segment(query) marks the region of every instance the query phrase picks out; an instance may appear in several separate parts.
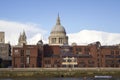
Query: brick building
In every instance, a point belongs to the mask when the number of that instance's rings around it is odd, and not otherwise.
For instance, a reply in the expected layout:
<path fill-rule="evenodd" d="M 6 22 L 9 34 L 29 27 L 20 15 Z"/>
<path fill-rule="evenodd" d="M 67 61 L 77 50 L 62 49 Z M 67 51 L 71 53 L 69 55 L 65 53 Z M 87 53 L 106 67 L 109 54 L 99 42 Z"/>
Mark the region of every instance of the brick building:
<path fill-rule="evenodd" d="M 41 40 L 35 45 L 27 45 L 25 33 L 24 31 L 23 37 L 25 38 L 19 38 L 19 45 L 14 47 L 13 48 L 12 63 L 13 67 L 40 67 L 49 68 L 64 67 L 68 67 L 72 68 L 77 67 L 81 68 L 84 67 L 120 67 L 120 45 L 106 46 L 102 46 L 100 42 L 99 41 L 92 43 L 91 43 L 87 45 L 78 45 L 74 43 L 73 45 L 69 45 L 68 42 L 68 36 L 66 35 L 66 31 L 64 27 L 62 26 L 60 22 L 60 19 L 59 14 L 56 23 L 56 24 L 52 29 L 49 38 L 49 44 L 43 44 Z M 23 41 L 20 41 L 21 40 Z"/>
<path fill-rule="evenodd" d="M 5 43 L 5 36 L 4 32 L 0 32 L 0 67 L 2 68 L 6 67 L 4 68 L 11 66 L 11 60 L 12 62 L 11 53 L 11 45 L 9 43 Z"/>
<path fill-rule="evenodd" d="M 12 65 L 15 67 L 43 67 L 47 68 L 56 67 L 89 67 L 120 67 L 120 49 L 119 45 L 113 46 L 101 46 L 99 42 L 95 42 L 87 45 L 76 45 L 72 46 L 68 45 L 65 44 L 60 46 L 58 45 L 23 45 L 23 47 L 15 47 L 13 48 Z"/>
<path fill-rule="evenodd" d="M 37 67 L 42 67 L 42 61 L 43 49 L 43 45 L 38 43 L 37 45 L 28 45 L 24 44 L 21 46 L 17 46 L 13 47 L 12 54 L 13 52 L 12 57 L 12 64 L 13 68 L 21 68 L 34 67 L 32 68 Z"/>
<path fill-rule="evenodd" d="M 100 42 L 96 42 L 91 44 L 86 45 L 82 45 L 78 46 L 79 45 L 73 46 L 66 45 L 60 46 L 58 46 L 44 45 L 44 52 L 43 63 L 43 67 L 120 67 L 120 49 L 119 45 L 113 46 L 102 46 L 101 47 Z"/>

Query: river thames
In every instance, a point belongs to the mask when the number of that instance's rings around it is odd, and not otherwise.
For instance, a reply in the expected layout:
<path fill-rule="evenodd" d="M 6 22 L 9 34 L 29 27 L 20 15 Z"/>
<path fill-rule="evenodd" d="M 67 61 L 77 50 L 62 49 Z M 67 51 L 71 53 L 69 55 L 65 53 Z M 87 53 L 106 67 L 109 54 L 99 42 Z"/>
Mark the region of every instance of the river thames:
<path fill-rule="evenodd" d="M 119 78 L 100 78 L 86 77 L 82 77 L 78 78 L 1 78 L 0 80 L 120 80 L 120 76 Z"/>

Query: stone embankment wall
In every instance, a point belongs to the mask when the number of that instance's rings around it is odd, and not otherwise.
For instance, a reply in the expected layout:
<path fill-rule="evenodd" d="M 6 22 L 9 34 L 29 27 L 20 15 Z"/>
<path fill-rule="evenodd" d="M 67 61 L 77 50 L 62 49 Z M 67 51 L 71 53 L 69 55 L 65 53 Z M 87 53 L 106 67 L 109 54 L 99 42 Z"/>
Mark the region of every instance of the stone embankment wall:
<path fill-rule="evenodd" d="M 18 77 L 87 77 L 85 76 L 93 77 L 97 75 L 107 75 L 115 77 L 117 76 L 118 78 L 120 75 L 120 68 L 0 68 L 0 77 L 4 78 L 5 76 L 5 78 L 8 77 L 13 77 L 11 78 Z"/>

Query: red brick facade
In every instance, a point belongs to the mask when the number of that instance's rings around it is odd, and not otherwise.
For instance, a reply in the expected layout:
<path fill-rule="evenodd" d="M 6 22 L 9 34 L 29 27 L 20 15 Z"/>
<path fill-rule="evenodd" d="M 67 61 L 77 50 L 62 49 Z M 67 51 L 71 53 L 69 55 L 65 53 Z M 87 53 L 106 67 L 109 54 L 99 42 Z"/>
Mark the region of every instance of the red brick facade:
<path fill-rule="evenodd" d="M 13 52 L 12 57 L 12 66 L 16 68 L 29 67 L 41 67 L 42 65 L 42 55 L 43 53 L 42 46 L 36 45 L 22 45 L 24 46 L 19 46 L 13 47 L 12 54 Z"/>
<path fill-rule="evenodd" d="M 99 42 L 97 42 L 87 45 L 77 45 L 73 46 L 65 45 L 61 46 L 57 45 L 23 45 L 23 47 L 13 47 L 12 62 L 12 66 L 17 68 L 24 67 L 44 67 L 48 68 L 55 67 L 120 67 L 120 49 L 119 45 L 113 46 L 101 46 Z"/>

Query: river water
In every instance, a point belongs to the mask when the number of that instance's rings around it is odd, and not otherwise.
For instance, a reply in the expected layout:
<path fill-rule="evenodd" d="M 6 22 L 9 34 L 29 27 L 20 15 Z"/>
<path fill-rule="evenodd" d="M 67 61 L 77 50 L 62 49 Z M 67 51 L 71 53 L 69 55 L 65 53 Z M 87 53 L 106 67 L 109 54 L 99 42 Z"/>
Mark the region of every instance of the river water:
<path fill-rule="evenodd" d="M 98 79 L 90 77 L 82 77 L 78 78 L 4 78 L 0 79 L 1 80 L 120 80 L 120 78 L 109 78 L 111 79 L 104 78 L 100 78 Z"/>

